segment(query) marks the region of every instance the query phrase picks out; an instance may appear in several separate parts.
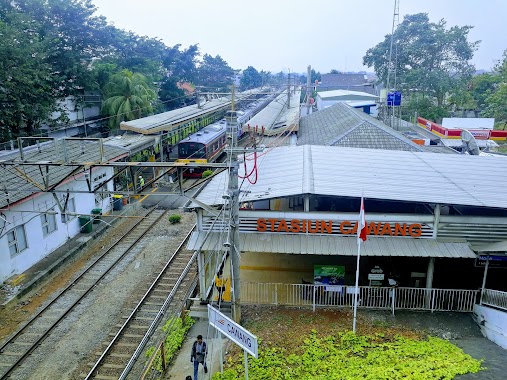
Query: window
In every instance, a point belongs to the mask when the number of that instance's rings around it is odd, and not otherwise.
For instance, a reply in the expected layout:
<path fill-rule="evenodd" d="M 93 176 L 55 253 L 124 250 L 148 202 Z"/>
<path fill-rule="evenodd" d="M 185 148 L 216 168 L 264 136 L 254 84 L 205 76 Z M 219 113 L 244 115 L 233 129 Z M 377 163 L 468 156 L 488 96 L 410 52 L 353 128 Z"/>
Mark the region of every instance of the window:
<path fill-rule="evenodd" d="M 14 229 L 7 233 L 8 239 L 8 244 L 11 258 L 13 258 L 21 252 L 27 248 L 26 236 L 25 234 L 24 225 L 22 225 L 14 228 Z"/>
<path fill-rule="evenodd" d="M 43 233 L 44 236 L 46 236 L 53 232 L 57 229 L 56 225 L 56 221 L 55 214 L 41 214 L 41 221 Z M 54 209 L 51 209 L 47 211 L 54 211 Z"/>

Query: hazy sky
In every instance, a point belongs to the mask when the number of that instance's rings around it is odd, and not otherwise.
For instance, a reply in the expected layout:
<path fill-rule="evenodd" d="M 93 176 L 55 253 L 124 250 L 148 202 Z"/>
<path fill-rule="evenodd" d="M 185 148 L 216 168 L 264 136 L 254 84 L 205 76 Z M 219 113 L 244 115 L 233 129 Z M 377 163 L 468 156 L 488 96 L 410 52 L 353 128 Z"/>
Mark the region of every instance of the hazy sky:
<path fill-rule="evenodd" d="M 185 48 L 192 44 L 199 44 L 201 54 L 220 55 L 233 69 L 244 69 L 250 65 L 259 70 L 305 72 L 308 65 L 323 73 L 334 69 L 345 71 L 374 70 L 362 66 L 362 58 L 367 50 L 383 40 L 385 35 L 391 33 L 394 9 L 394 0 L 322 0 L 313 1 L 293 0 L 180 0 L 124 0 L 120 2 L 109 0 L 92 0 L 98 9 L 98 13 L 103 15 L 118 28 L 131 30 L 140 35 L 161 38 L 169 47 L 179 43 Z M 491 69 L 507 47 L 505 27 L 507 20 L 507 0 L 399 0 L 400 23 L 404 15 L 424 12 L 429 14 L 430 21 L 446 20 L 448 27 L 470 25 L 474 27 L 468 36 L 471 41 L 482 40 L 473 60 L 477 69 Z"/>

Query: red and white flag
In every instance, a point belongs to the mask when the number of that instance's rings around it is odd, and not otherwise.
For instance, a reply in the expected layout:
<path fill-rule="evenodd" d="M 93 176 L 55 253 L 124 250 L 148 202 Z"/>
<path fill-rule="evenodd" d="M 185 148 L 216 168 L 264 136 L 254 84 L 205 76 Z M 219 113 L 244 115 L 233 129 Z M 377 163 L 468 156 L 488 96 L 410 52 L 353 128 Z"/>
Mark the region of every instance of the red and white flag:
<path fill-rule="evenodd" d="M 360 244 L 362 239 L 362 241 L 366 241 L 367 237 L 367 228 L 365 218 L 364 204 L 364 200 L 362 196 L 361 198 L 361 204 L 357 230 L 358 244 Z"/>

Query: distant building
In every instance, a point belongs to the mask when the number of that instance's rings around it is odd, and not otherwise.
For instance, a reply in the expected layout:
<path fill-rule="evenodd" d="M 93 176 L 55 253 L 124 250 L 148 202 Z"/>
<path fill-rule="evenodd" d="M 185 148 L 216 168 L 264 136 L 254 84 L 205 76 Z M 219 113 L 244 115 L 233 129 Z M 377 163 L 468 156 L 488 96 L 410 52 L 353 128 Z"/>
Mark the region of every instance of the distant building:
<path fill-rule="evenodd" d="M 316 100 L 317 109 L 322 110 L 339 102 L 345 103 L 354 108 L 357 108 L 368 114 L 375 116 L 377 115 L 377 104 L 379 97 L 366 92 L 345 90 L 331 90 L 329 91 L 320 91 L 317 93 Z"/>
<path fill-rule="evenodd" d="M 321 74 L 321 81 L 319 84 L 318 91 L 343 90 L 348 90 L 365 92 L 374 95 L 378 95 L 378 90 L 373 81 L 370 80 L 366 74 L 349 74 L 342 73 L 338 74 Z"/>

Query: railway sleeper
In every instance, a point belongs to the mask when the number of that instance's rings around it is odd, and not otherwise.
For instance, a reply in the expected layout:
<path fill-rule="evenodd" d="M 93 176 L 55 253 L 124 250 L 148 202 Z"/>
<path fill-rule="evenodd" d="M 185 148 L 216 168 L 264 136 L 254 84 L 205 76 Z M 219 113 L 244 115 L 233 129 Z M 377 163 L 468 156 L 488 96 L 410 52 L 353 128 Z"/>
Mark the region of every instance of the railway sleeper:
<path fill-rule="evenodd" d="M 101 366 L 102 368 L 111 369 L 124 369 L 124 365 L 116 364 L 102 363 Z M 89 362 L 88 365 L 92 367 L 96 364 L 92 362 Z"/>
<path fill-rule="evenodd" d="M 129 333 L 131 334 L 122 334 L 123 339 L 124 338 L 141 339 L 145 336 L 140 334 L 135 334 Z M 115 333 L 109 333 L 108 335 L 112 337 L 113 337 L 117 334 Z"/>

